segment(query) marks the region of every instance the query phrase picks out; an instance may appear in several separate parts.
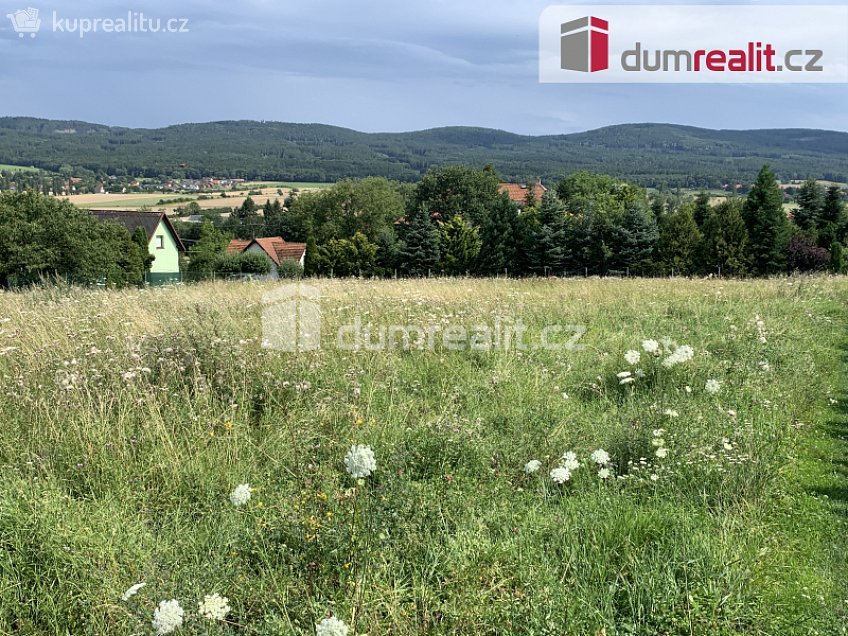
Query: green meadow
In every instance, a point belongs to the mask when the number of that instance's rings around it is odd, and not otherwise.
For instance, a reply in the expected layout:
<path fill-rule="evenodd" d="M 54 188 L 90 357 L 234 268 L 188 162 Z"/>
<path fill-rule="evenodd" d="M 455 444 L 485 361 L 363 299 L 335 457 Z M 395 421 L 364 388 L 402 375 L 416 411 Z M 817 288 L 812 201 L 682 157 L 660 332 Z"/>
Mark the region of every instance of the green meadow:
<path fill-rule="evenodd" d="M 752 281 L 569 279 L 506 280 L 306 281 L 320 289 L 322 348 L 297 354 L 262 347 L 263 294 L 276 289 L 271 283 L 219 283 L 149 290 L 102 291 L 55 288 L 3 295 L 0 301 L 0 541 L 0 634 L 179 634 L 300 635 L 321 634 L 640 635 L 827 635 L 844 633 L 848 611 L 848 471 L 846 369 L 848 280 L 837 276 Z M 381 327 L 418 327 L 437 336 L 424 346 L 378 346 Z M 370 447 L 377 467 L 358 473 L 344 460 L 354 444 Z M 504 326 L 521 325 L 527 347 L 509 346 L 484 336 Z M 339 329 L 358 324 L 365 340 L 359 350 L 338 346 Z M 227 600 L 217 618 L 207 618 L 197 605 L 214 592 Z M 539 346 L 547 329 L 560 325 L 573 346 Z M 163 601 L 175 601 L 183 612 L 170 623 L 153 614 Z M 442 336 L 447 331 L 477 334 L 474 347 Z"/>

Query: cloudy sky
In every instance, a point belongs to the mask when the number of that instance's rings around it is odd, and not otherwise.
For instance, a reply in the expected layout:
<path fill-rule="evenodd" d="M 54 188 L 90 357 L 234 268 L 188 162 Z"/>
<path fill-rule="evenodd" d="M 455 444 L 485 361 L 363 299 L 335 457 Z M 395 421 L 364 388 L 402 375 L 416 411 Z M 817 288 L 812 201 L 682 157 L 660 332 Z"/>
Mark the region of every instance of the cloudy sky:
<path fill-rule="evenodd" d="M 848 130 L 848 85 L 605 85 L 539 84 L 538 79 L 538 19 L 549 0 L 241 0 L 237 2 L 138 0 L 127 5 L 99 0 L 29 0 L 42 13 L 42 29 L 36 38 L 18 38 L 5 15 L 28 6 L 27 0 L 0 0 L 0 96 L 0 114 L 82 120 L 121 126 L 155 127 L 188 122 L 246 119 L 328 123 L 367 131 L 403 131 L 450 125 L 484 126 L 529 134 L 573 132 L 626 122 L 670 122 L 715 128 L 807 127 Z M 53 14 L 62 19 L 124 17 L 129 10 L 155 18 L 188 18 L 189 34 L 90 34 L 86 37 L 53 31 Z"/>

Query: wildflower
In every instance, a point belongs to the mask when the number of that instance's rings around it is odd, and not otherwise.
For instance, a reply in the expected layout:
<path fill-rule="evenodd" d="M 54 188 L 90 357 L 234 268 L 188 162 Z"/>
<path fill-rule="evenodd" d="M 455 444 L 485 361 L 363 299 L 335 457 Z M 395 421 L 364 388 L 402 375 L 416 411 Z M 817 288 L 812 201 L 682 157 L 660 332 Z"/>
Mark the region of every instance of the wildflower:
<path fill-rule="evenodd" d="M 722 442 L 723 446 L 724 449 L 728 451 L 733 450 L 733 446 L 729 439 L 727 438 L 723 438 Z"/>
<path fill-rule="evenodd" d="M 123 594 L 121 598 L 125 602 L 129 600 L 133 596 L 142 588 L 147 584 L 142 582 L 132 586 L 127 590 Z"/>
<path fill-rule="evenodd" d="M 635 378 L 633 377 L 625 377 L 620 380 L 620 385 L 626 385 L 630 384 L 635 383 Z"/>
<path fill-rule="evenodd" d="M 538 471 L 541 466 L 541 462 L 538 460 L 531 460 L 525 464 L 524 469 L 525 474 L 532 474 Z"/>
<path fill-rule="evenodd" d="M 603 466 L 609 464 L 610 460 L 610 456 L 605 450 L 601 449 L 596 449 L 591 455 L 591 459 L 597 464 Z"/>
<path fill-rule="evenodd" d="M 665 444 L 665 440 L 661 437 L 655 437 L 652 441 L 653 446 L 656 447 L 663 447 Z"/>
<path fill-rule="evenodd" d="M 659 477 L 657 474 L 651 474 L 650 477 L 651 481 L 655 481 L 654 482 L 658 481 Z"/>
<path fill-rule="evenodd" d="M 369 446 L 359 445 L 353 445 L 346 455 L 344 460 L 348 473 L 354 478 L 359 479 L 369 477 L 376 469 L 376 461 L 373 451 Z"/>
<path fill-rule="evenodd" d="M 623 371 L 618 373 L 617 374 L 617 378 L 621 380 L 629 378 L 633 375 L 630 371 Z"/>
<path fill-rule="evenodd" d="M 656 437 L 661 437 L 665 434 L 665 429 L 659 428 L 661 429 L 654 429 L 653 432 L 653 436 Z"/>
<path fill-rule="evenodd" d="M 231 608 L 228 603 L 228 599 L 216 593 L 205 596 L 203 601 L 198 604 L 198 615 L 213 621 L 224 621 L 231 610 Z"/>
<path fill-rule="evenodd" d="M 663 446 L 662 446 L 658 448 L 657 449 L 655 453 L 656 457 L 662 459 L 666 458 L 669 452 L 667 448 Z"/>
<path fill-rule="evenodd" d="M 183 619 L 184 611 L 177 600 L 162 600 L 154 611 L 152 626 L 160 636 L 174 631 L 183 624 Z"/>
<path fill-rule="evenodd" d="M 237 507 L 245 505 L 251 499 L 251 489 L 248 483 L 237 485 L 230 496 L 230 500 L 233 505 Z"/>
<path fill-rule="evenodd" d="M 605 467 L 598 470 L 597 476 L 602 480 L 605 480 L 611 478 L 612 474 L 610 469 Z"/>
<path fill-rule="evenodd" d="M 682 345 L 674 350 L 672 354 L 662 362 L 663 366 L 670 368 L 678 364 L 690 361 L 694 356 L 694 349 L 688 345 Z"/>
<path fill-rule="evenodd" d="M 562 459 L 562 467 L 563 467 L 570 471 L 576 471 L 580 466 L 580 462 L 578 461 L 576 453 L 569 451 L 564 453 Z"/>
<path fill-rule="evenodd" d="M 563 467 L 559 467 L 554 469 L 550 472 L 550 476 L 553 481 L 558 484 L 563 484 L 571 479 L 571 472 L 567 468 Z"/>
<path fill-rule="evenodd" d="M 639 364 L 641 357 L 639 352 L 634 350 L 630 350 L 625 353 L 625 359 L 629 364 L 634 365 Z"/>
<path fill-rule="evenodd" d="M 644 378 L 646 374 L 644 370 L 640 368 L 637 368 L 634 373 L 635 378 Z"/>
<path fill-rule="evenodd" d="M 322 620 L 316 627 L 316 636 L 347 636 L 349 629 L 345 623 L 336 617 L 330 617 Z"/>
<path fill-rule="evenodd" d="M 719 392 L 721 388 L 721 384 L 718 380 L 712 379 L 708 379 L 705 385 L 705 390 L 711 394 L 715 394 Z"/>
<path fill-rule="evenodd" d="M 670 409 L 665 409 L 664 414 L 665 415 L 672 418 L 676 418 L 680 416 L 679 415 L 678 411 L 668 408 Z"/>
<path fill-rule="evenodd" d="M 658 354 L 660 349 L 660 344 L 655 340 L 651 339 L 647 339 L 642 341 L 642 349 L 647 353 L 654 354 Z"/>

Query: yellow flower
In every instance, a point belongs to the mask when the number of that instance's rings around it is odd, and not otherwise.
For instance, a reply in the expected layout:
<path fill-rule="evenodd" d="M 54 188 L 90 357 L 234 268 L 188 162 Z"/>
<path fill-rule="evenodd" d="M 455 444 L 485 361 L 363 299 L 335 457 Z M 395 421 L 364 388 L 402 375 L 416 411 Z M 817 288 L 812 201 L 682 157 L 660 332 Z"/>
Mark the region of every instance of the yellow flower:
<path fill-rule="evenodd" d="M 232 421 L 231 420 L 227 420 L 224 425 L 227 430 L 231 430 L 234 426 Z"/>

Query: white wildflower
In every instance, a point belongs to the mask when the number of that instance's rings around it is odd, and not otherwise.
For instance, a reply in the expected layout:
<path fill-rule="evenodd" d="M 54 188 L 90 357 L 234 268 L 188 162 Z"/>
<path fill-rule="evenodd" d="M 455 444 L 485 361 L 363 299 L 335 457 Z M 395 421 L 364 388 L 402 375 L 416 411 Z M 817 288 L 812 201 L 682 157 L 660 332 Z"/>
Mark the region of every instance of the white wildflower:
<path fill-rule="evenodd" d="M 152 626 L 158 635 L 168 634 L 174 631 L 182 625 L 183 621 L 184 611 L 177 600 L 162 600 L 154 611 Z"/>
<path fill-rule="evenodd" d="M 230 495 L 230 500 L 233 505 L 237 507 L 245 505 L 251 499 L 251 489 L 249 484 L 245 483 L 237 486 Z"/>
<path fill-rule="evenodd" d="M 341 620 L 335 617 L 329 617 L 331 618 L 326 618 L 316 625 L 316 636 L 347 636 L 349 631 L 348 626 Z"/>
<path fill-rule="evenodd" d="M 525 474 L 532 474 L 538 471 L 541 466 L 541 462 L 538 460 L 531 460 L 525 464 L 524 469 Z"/>
<path fill-rule="evenodd" d="M 562 457 L 562 466 L 571 472 L 575 471 L 580 467 L 580 463 L 575 452 L 569 451 L 564 453 Z"/>
<path fill-rule="evenodd" d="M 637 368 L 634 373 L 635 378 L 644 378 L 646 375 L 645 371 L 641 368 Z"/>
<path fill-rule="evenodd" d="M 683 345 L 677 348 L 661 363 L 666 367 L 672 367 L 678 364 L 690 361 L 694 356 L 694 349 L 688 345 Z"/>
<path fill-rule="evenodd" d="M 223 597 L 216 593 L 205 596 L 203 601 L 198 603 L 198 615 L 204 618 L 215 621 L 224 621 L 231 610 L 227 597 Z"/>
<path fill-rule="evenodd" d="M 718 380 L 712 379 L 708 379 L 705 385 L 705 389 L 708 393 L 713 394 L 718 393 L 721 389 L 721 384 Z"/>
<path fill-rule="evenodd" d="M 665 440 L 661 437 L 655 437 L 652 441 L 653 446 L 656 447 L 663 447 L 665 444 Z"/>
<path fill-rule="evenodd" d="M 650 477 L 651 481 L 655 481 L 654 482 L 658 481 L 659 477 L 657 474 L 651 474 Z"/>
<path fill-rule="evenodd" d="M 658 448 L 657 449 L 655 453 L 656 457 L 662 459 L 666 458 L 669 452 L 667 448 L 663 446 Z"/>
<path fill-rule="evenodd" d="M 630 350 L 625 353 L 625 360 L 631 365 L 635 365 L 639 363 L 641 358 L 640 353 L 634 350 Z"/>
<path fill-rule="evenodd" d="M 655 340 L 651 339 L 643 340 L 641 344 L 644 351 L 651 354 L 658 354 L 660 350 L 660 344 Z"/>
<path fill-rule="evenodd" d="M 605 480 L 611 478 L 612 474 L 611 470 L 609 468 L 603 467 L 605 468 L 600 468 L 597 474 L 598 478 Z"/>
<path fill-rule="evenodd" d="M 630 378 L 633 374 L 629 371 L 623 371 L 616 374 L 618 379 L 622 380 L 623 379 Z"/>
<path fill-rule="evenodd" d="M 553 481 L 558 484 L 563 484 L 571 479 L 571 472 L 567 468 L 563 467 L 559 467 L 554 469 L 550 472 L 550 476 Z"/>
<path fill-rule="evenodd" d="M 665 429 L 660 428 L 658 429 L 654 429 L 652 435 L 653 433 L 653 437 L 662 437 L 665 433 Z"/>
<path fill-rule="evenodd" d="M 728 438 L 723 438 L 722 442 L 723 446 L 724 449 L 728 451 L 733 450 L 733 446 L 731 442 Z"/>
<path fill-rule="evenodd" d="M 124 592 L 122 596 L 122 600 L 126 602 L 133 596 L 138 593 L 138 591 L 146 585 L 145 581 L 132 586 Z"/>
<path fill-rule="evenodd" d="M 605 450 L 601 449 L 596 449 L 591 455 L 591 459 L 597 464 L 602 466 L 609 464 L 610 460 L 610 456 Z"/>
<path fill-rule="evenodd" d="M 348 473 L 354 478 L 359 479 L 369 477 L 376 469 L 376 459 L 373 451 L 369 446 L 361 445 L 353 445 L 344 458 L 344 462 Z"/>
<path fill-rule="evenodd" d="M 619 383 L 621 384 L 619 385 L 627 385 L 635 383 L 636 379 L 633 377 L 626 377 L 621 379 L 620 379 Z"/>
<path fill-rule="evenodd" d="M 669 408 L 664 410 L 664 415 L 669 416 L 667 417 L 675 418 L 679 417 L 679 413 L 675 410 Z"/>

